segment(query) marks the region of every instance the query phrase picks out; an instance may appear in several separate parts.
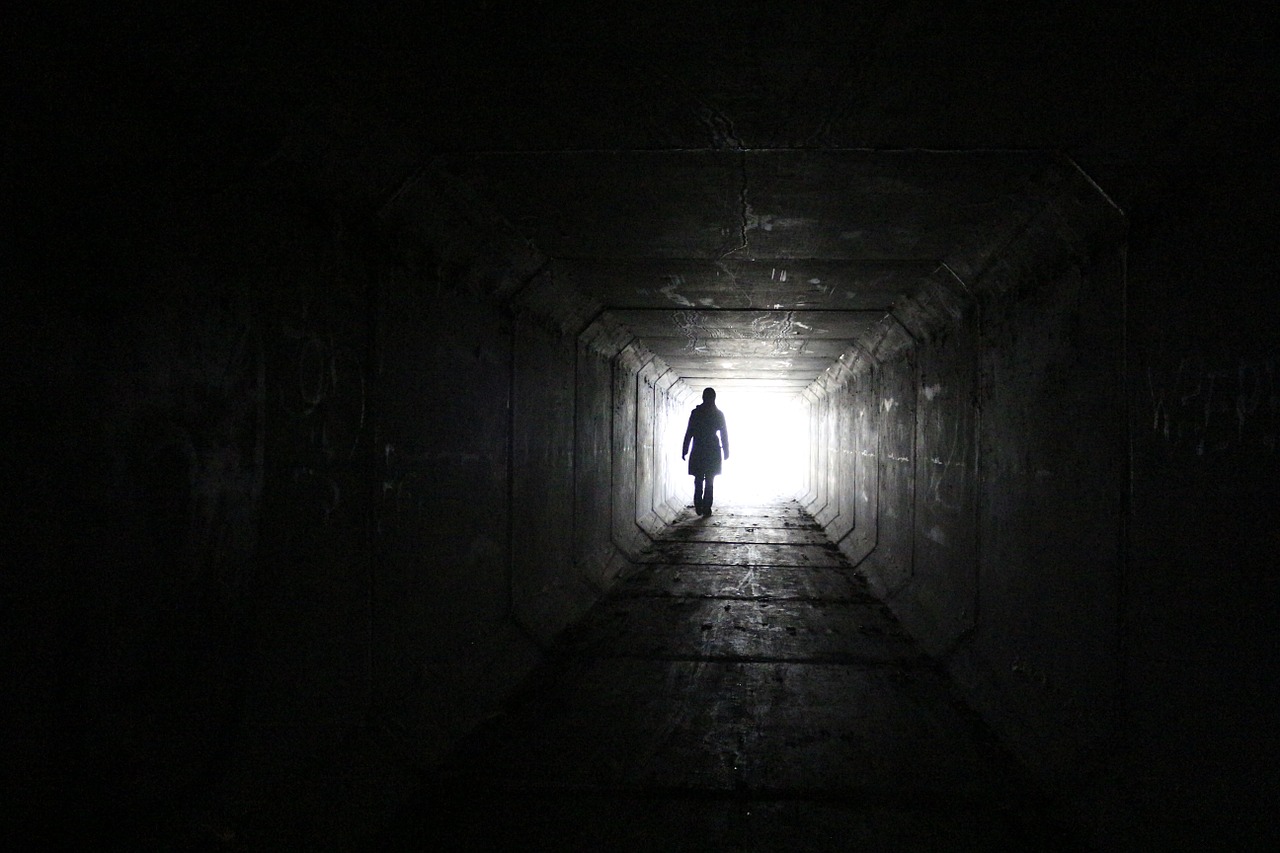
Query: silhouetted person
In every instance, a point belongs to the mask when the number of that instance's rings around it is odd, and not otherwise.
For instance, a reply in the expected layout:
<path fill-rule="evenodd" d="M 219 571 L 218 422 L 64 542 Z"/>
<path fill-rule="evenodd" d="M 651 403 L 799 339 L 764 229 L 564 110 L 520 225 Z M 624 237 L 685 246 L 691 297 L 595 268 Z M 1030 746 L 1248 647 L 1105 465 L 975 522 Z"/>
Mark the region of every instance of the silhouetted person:
<path fill-rule="evenodd" d="M 711 388 L 706 388 L 703 393 L 703 403 L 692 410 L 682 447 L 682 459 L 688 458 L 688 471 L 694 478 L 694 503 L 696 512 L 701 516 L 711 516 L 714 491 L 714 476 L 720 473 L 722 468 L 721 458 L 728 459 L 729 449 L 725 416 L 715 405 L 716 392 Z"/>

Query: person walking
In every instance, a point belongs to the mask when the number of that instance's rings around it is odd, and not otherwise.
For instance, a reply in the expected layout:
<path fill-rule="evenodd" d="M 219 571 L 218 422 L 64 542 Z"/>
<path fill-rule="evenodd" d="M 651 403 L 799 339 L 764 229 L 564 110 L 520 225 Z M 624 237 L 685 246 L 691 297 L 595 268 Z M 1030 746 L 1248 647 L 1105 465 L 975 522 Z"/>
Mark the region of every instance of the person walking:
<path fill-rule="evenodd" d="M 714 477 L 722 471 L 722 455 L 724 460 L 729 459 L 729 447 L 725 414 L 715 405 L 716 391 L 709 387 L 703 390 L 703 403 L 692 410 L 682 445 L 682 460 L 688 458 L 688 473 L 694 477 L 694 507 L 699 516 L 711 516 L 714 496 Z"/>

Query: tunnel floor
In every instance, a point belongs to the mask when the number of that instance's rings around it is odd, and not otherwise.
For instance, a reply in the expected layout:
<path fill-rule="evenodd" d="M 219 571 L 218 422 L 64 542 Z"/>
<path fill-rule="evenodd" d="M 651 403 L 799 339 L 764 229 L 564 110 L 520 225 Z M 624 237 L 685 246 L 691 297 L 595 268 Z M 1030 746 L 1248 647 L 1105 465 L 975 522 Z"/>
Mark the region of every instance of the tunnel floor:
<path fill-rule="evenodd" d="M 1076 849 L 1048 822 L 1027 778 L 956 695 L 943 672 L 916 646 L 798 502 L 728 507 L 705 519 L 686 509 L 645 556 L 642 567 L 564 636 L 551 660 L 506 707 L 451 755 L 427 788 L 412 799 L 379 841 L 379 850 L 469 849 L 762 851 Z"/>

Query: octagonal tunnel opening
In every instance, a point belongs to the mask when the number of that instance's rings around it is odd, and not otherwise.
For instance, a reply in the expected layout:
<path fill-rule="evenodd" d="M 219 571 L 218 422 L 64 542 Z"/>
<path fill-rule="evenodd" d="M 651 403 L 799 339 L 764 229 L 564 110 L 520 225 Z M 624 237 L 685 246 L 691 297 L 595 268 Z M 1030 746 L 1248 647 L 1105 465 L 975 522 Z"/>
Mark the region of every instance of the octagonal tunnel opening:
<path fill-rule="evenodd" d="M 1125 513 L 1124 219 L 1090 180 L 1065 159 L 1043 154 L 888 152 L 568 152 L 548 155 L 481 155 L 443 160 L 406 208 L 429 206 L 433 228 L 450 236 L 440 252 L 472 255 L 448 262 L 503 307 L 493 325 L 508 343 L 505 541 L 492 562 L 505 574 L 498 608 L 538 643 L 548 643 L 637 567 L 646 549 L 691 503 L 691 481 L 679 452 L 689 412 L 709 385 L 729 418 L 731 457 L 717 484 L 718 503 L 793 494 L 922 646 L 955 675 L 968 700 L 1030 764 L 1060 777 L 1078 773 L 1114 733 Z M 480 365 L 476 373 L 502 390 L 493 372 Z M 440 320 L 450 336 L 466 329 Z"/>

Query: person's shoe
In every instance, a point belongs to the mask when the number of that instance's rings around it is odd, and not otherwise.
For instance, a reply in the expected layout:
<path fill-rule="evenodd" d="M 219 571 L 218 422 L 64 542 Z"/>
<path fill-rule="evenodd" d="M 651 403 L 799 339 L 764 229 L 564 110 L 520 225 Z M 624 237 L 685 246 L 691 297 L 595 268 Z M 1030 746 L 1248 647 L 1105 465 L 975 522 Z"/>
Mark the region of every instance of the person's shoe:
<path fill-rule="evenodd" d="M 712 515 L 712 510 L 710 507 L 706 507 L 701 514 L 705 517 L 708 517 Z"/>

